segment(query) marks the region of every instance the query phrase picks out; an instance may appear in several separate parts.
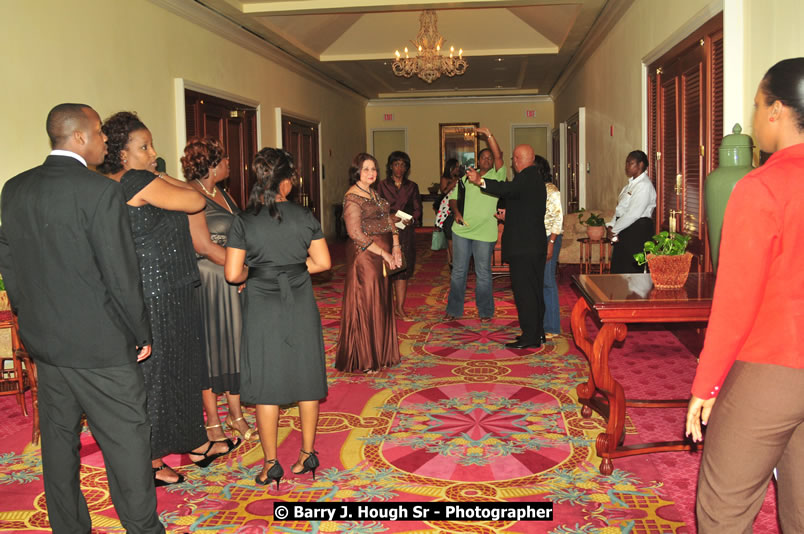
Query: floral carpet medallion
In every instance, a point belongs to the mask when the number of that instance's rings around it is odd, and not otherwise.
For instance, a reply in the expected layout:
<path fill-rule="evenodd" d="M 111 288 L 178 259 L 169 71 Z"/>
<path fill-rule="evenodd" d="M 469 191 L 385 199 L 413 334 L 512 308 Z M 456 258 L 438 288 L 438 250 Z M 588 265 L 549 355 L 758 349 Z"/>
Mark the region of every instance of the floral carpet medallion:
<path fill-rule="evenodd" d="M 565 430 L 559 405 L 554 397 L 537 389 L 509 384 L 474 384 L 470 386 L 464 384 L 421 390 L 405 398 L 396 409 L 389 433 L 383 441 L 382 455 L 392 465 L 400 470 L 422 476 L 458 481 L 503 480 L 523 477 L 545 471 L 566 460 L 571 454 L 571 441 L 550 439 L 558 436 L 565 437 Z"/>

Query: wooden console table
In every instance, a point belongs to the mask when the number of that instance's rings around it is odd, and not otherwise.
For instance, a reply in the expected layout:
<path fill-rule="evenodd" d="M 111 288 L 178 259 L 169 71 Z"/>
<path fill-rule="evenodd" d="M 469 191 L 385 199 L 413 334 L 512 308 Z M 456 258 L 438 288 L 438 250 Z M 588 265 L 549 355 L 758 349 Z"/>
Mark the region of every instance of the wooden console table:
<path fill-rule="evenodd" d="M 597 274 L 602 274 L 610 272 L 610 266 L 612 251 L 612 243 L 608 238 L 604 237 L 599 240 L 592 240 L 587 237 L 576 239 L 580 244 L 580 270 L 581 274 L 593 274 L 595 269 L 597 269 Z M 594 244 L 599 246 L 598 262 L 592 262 L 592 252 Z"/>
<path fill-rule="evenodd" d="M 677 290 L 660 290 L 653 288 L 649 274 L 629 274 L 577 275 L 572 278 L 582 295 L 572 309 L 571 326 L 576 345 L 581 349 L 589 362 L 590 370 L 588 381 L 577 386 L 579 401 L 582 405 L 581 415 L 585 418 L 591 417 L 593 409 L 607 420 L 606 430 L 597 436 L 596 451 L 602 460 L 599 469 L 602 474 L 609 475 L 613 470 L 612 459 L 646 453 L 686 450 L 699 446 L 687 441 L 657 442 L 623 446 L 626 407 L 686 407 L 689 399 L 659 400 L 627 400 L 622 385 L 611 376 L 609 368 L 609 354 L 614 341 L 623 341 L 627 337 L 627 323 L 654 323 L 707 322 L 710 312 L 714 287 L 714 275 L 710 273 L 691 273 L 685 287 Z M 587 329 L 586 318 L 590 314 L 603 325 L 593 341 Z"/>

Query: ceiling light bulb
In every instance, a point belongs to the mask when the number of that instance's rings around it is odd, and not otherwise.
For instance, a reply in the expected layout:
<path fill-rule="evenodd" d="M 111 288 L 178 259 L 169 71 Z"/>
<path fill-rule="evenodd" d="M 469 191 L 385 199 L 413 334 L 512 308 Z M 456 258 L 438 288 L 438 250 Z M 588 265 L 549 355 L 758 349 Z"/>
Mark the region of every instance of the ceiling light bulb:
<path fill-rule="evenodd" d="M 395 53 L 396 58 L 398 59 L 400 58 L 400 54 L 399 50 L 396 50 Z"/>

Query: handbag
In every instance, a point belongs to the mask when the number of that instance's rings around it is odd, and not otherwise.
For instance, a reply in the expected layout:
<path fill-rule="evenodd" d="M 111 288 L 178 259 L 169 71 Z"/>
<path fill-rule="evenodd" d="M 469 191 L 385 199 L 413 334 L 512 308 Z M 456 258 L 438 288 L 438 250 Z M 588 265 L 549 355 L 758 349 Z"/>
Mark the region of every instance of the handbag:
<path fill-rule="evenodd" d="M 392 269 L 383 261 L 383 268 L 385 276 L 389 277 L 397 274 L 406 270 L 407 268 L 406 258 L 403 252 L 402 256 L 402 261 L 400 267 L 394 268 L 396 269 Z"/>
<path fill-rule="evenodd" d="M 447 248 L 446 237 L 443 231 L 437 230 L 432 231 L 431 250 L 435 251 L 442 250 Z"/>

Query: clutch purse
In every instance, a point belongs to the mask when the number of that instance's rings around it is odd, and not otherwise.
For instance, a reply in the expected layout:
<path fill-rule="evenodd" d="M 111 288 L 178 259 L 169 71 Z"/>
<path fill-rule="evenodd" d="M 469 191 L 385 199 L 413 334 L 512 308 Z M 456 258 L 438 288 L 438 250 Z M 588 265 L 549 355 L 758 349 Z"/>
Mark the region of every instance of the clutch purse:
<path fill-rule="evenodd" d="M 402 254 L 402 261 L 400 266 L 392 270 L 383 260 L 383 270 L 385 276 L 392 276 L 401 272 L 405 271 L 407 268 L 406 259 L 404 254 Z"/>

